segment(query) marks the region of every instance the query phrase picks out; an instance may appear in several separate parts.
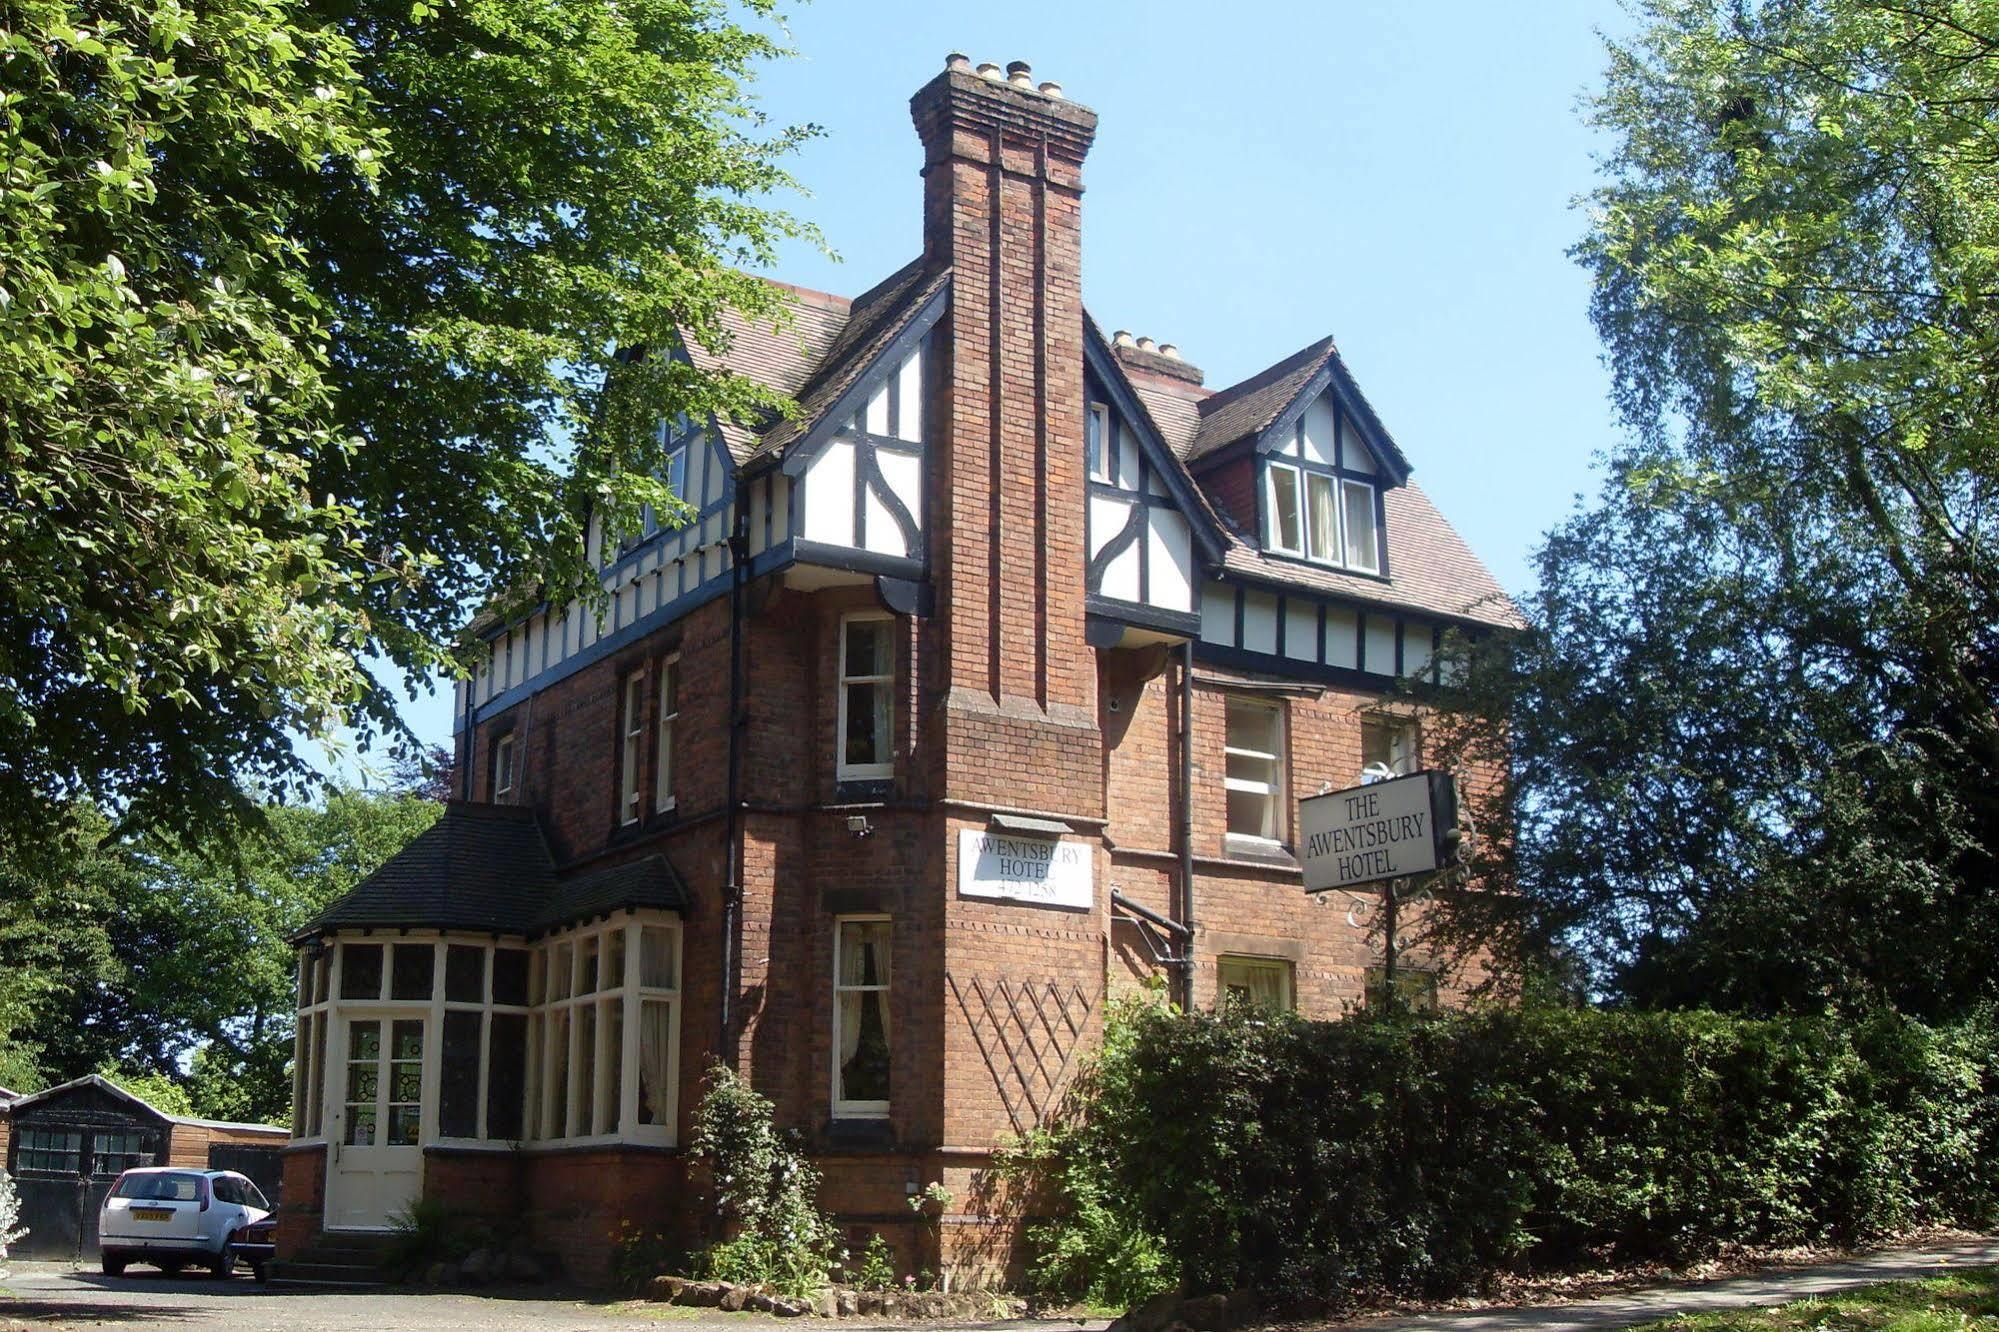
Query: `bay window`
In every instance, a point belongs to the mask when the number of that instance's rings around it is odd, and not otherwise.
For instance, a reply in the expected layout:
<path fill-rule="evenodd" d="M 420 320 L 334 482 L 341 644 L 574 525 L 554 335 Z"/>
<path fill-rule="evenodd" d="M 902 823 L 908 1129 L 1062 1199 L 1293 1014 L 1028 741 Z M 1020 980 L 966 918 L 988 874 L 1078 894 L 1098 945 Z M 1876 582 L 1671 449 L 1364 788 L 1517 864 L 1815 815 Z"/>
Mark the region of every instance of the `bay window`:
<path fill-rule="evenodd" d="M 536 952 L 544 999 L 534 1023 L 535 1066 L 531 1136 L 547 1140 L 609 1140 L 672 1143 L 676 1113 L 680 931 L 670 920 L 629 918 L 578 928 L 546 940 Z"/>
<path fill-rule="evenodd" d="M 886 1117 L 890 1107 L 891 1041 L 890 1000 L 891 977 L 891 923 L 885 916 L 838 917 L 835 922 L 834 950 L 832 1096 L 834 1117 Z"/>

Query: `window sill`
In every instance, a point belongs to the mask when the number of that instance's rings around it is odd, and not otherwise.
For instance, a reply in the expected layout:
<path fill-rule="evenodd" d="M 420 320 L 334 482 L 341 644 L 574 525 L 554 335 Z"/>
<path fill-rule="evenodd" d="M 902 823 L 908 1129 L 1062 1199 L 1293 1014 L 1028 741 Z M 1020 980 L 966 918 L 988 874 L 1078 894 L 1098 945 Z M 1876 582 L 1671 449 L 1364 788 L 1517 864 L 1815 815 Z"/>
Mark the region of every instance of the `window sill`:
<path fill-rule="evenodd" d="M 1292 868 L 1297 868 L 1298 862 L 1289 849 L 1279 842 L 1269 839 L 1230 833 L 1224 836 L 1223 853 L 1228 859 Z"/>
<path fill-rule="evenodd" d="M 893 793 L 893 771 L 876 776 L 867 776 L 844 773 L 836 775 L 834 798 L 837 803 L 851 803 L 869 801 L 879 802 L 888 799 Z"/>

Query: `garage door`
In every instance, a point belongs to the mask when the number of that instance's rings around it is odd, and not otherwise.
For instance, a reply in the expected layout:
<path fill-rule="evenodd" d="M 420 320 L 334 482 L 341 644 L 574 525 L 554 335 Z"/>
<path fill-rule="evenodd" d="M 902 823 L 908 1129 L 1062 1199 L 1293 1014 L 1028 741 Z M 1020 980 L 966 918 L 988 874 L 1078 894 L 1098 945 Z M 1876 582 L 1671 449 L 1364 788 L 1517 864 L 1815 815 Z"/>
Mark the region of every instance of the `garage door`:
<path fill-rule="evenodd" d="M 15 1127 L 15 1178 L 21 1202 L 21 1222 L 30 1233 L 9 1249 L 12 1257 L 93 1259 L 97 1253 L 96 1217 L 106 1195 L 124 1169 L 156 1163 L 161 1155 L 161 1131 L 46 1122 Z"/>

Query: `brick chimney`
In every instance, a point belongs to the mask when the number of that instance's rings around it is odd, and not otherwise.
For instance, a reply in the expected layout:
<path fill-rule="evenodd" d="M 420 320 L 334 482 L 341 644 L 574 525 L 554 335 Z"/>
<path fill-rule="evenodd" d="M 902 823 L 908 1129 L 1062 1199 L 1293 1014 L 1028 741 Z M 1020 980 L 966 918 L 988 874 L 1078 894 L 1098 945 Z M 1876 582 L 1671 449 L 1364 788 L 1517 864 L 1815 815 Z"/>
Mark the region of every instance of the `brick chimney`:
<path fill-rule="evenodd" d="M 943 430 L 932 445 L 930 565 L 936 588 L 942 679 L 949 742 L 938 778 L 958 798 L 1093 813 L 1101 801 L 1101 737 L 1096 728 L 1096 661 L 1084 638 L 1085 540 L 1083 321 L 1080 281 L 1081 165 L 1095 135 L 1096 113 L 1065 99 L 1055 83 L 1034 84 L 1026 63 L 979 67 L 954 54 L 945 70 L 912 97 L 912 116 L 924 149 L 924 247 L 929 264 L 954 268 L 950 310 L 942 327 Z M 1020 772 L 1076 774 L 1076 782 L 1030 796 L 1016 785 Z M 1000 758 L 1013 750 L 1004 771 L 981 776 L 979 754 Z"/>

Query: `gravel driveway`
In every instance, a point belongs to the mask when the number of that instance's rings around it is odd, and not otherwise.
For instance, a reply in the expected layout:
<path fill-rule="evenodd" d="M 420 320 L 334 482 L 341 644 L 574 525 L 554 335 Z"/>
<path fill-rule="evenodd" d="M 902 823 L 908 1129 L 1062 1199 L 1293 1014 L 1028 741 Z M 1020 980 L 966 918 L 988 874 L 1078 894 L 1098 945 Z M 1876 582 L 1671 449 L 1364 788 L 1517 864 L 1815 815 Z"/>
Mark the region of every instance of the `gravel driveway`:
<path fill-rule="evenodd" d="M 619 1332 L 624 1329 L 755 1332 L 784 1327 L 793 1332 L 862 1327 L 852 1321 L 784 1320 L 530 1290 L 473 1293 L 389 1287 L 369 1290 L 279 1285 L 260 1287 L 243 1275 L 225 1282 L 206 1277 L 166 1278 L 145 1267 L 118 1279 L 56 1263 L 10 1262 L 10 1275 L 0 1283 L 0 1330 L 111 1326 L 242 1329 L 246 1332 L 375 1332 L 382 1329 L 419 1328 L 426 1332 L 479 1332 L 484 1329 L 536 1329 L 540 1332 Z M 955 1325 L 967 1329 L 1067 1332 L 1105 1326 L 1050 1319 Z"/>

